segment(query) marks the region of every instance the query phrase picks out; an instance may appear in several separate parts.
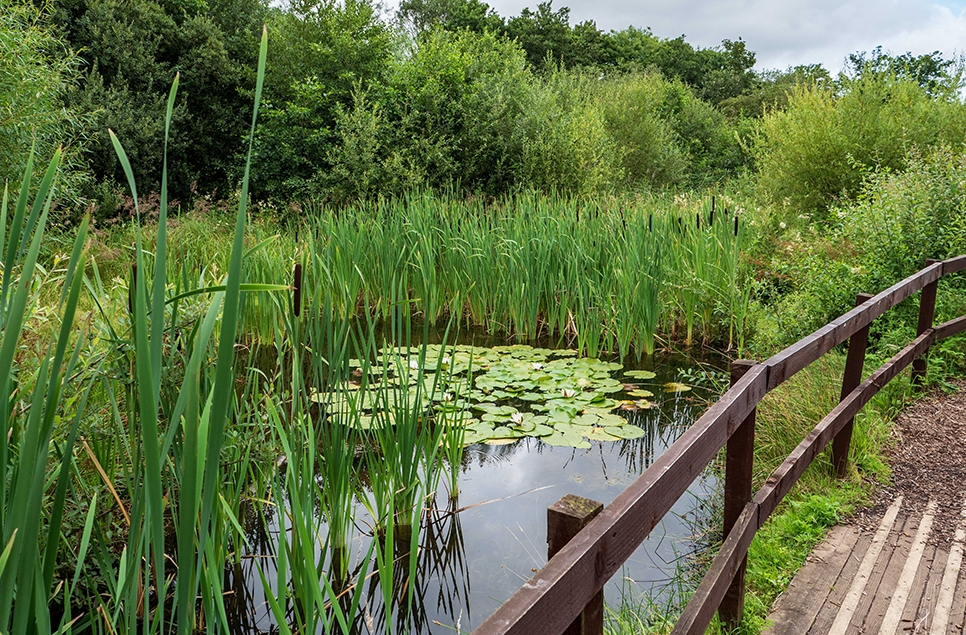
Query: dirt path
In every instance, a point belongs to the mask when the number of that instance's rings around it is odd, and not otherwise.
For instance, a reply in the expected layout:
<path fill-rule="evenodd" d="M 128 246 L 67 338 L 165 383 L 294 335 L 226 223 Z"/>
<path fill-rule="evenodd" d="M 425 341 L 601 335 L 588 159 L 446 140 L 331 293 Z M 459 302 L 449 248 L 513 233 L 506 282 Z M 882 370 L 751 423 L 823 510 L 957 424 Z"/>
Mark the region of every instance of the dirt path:
<path fill-rule="evenodd" d="M 936 544 L 945 548 L 952 541 L 966 495 L 966 379 L 952 383 L 957 388 L 950 395 L 938 390 L 907 407 L 897 419 L 893 434 L 898 438 L 891 453 L 892 483 L 878 492 L 872 510 L 859 514 L 856 520 L 860 523 L 875 524 L 895 498 L 901 494 L 911 511 L 922 512 L 931 499 L 938 502 L 933 534 Z"/>

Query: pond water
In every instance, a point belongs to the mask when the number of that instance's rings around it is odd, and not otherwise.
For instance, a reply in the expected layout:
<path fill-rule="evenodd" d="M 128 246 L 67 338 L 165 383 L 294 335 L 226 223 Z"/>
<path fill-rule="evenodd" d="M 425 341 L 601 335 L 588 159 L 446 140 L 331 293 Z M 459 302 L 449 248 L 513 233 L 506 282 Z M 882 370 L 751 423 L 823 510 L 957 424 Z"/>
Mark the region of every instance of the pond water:
<path fill-rule="evenodd" d="M 547 562 L 547 508 L 566 494 L 574 494 L 608 504 L 628 486 L 703 412 L 716 395 L 695 380 L 715 366 L 680 357 L 655 357 L 634 368 L 654 371 L 658 387 L 665 382 L 690 382 L 691 391 L 654 391 L 650 408 L 621 412 L 627 423 L 644 431 L 640 438 L 589 442 L 589 449 L 551 445 L 538 438 L 528 437 L 493 444 L 477 443 L 467 447 L 461 465 L 459 500 L 451 501 L 442 483 L 434 500 L 430 497 L 421 530 L 415 579 L 400 583 L 412 585 L 414 602 L 408 611 L 391 611 L 394 632 L 427 633 L 470 632 Z M 636 605 L 643 593 L 660 602 L 674 592 L 674 580 L 694 552 L 704 547 L 709 509 L 716 504 L 717 480 L 707 472 L 699 477 L 605 589 L 605 603 L 616 605 L 626 593 Z M 273 580 L 273 557 L 279 522 L 250 517 L 245 522 L 249 543 L 245 559 L 227 572 L 227 587 L 233 590 L 230 620 L 235 633 L 273 633 L 279 631 L 265 598 L 258 566 Z M 381 633 L 390 631 L 376 574 L 369 577 L 354 631 Z M 366 513 L 359 506 L 357 524 L 361 530 L 352 543 L 352 567 L 358 567 L 371 540 Z M 626 399 L 631 386 L 609 395 L 616 400 Z M 406 561 L 407 546 L 397 545 L 397 559 Z"/>

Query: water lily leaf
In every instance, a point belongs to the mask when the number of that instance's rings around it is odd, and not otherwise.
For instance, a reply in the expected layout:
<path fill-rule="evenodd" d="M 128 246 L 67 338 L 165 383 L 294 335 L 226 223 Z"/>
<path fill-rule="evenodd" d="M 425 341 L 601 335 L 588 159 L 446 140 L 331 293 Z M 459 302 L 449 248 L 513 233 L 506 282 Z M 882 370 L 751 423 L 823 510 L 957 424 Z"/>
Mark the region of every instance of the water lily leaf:
<path fill-rule="evenodd" d="M 550 419 L 556 422 L 568 423 L 573 419 L 576 414 L 576 408 L 570 409 L 558 406 L 554 406 L 550 408 L 548 415 Z"/>
<path fill-rule="evenodd" d="M 632 390 L 627 392 L 628 396 L 635 397 L 644 398 L 653 396 L 654 393 L 650 391 L 642 389 L 638 389 L 636 390 Z"/>
<path fill-rule="evenodd" d="M 691 387 L 685 384 L 677 382 L 669 382 L 665 383 L 663 387 L 665 392 L 669 392 L 673 393 L 690 391 Z"/>
<path fill-rule="evenodd" d="M 597 425 L 601 417 L 597 414 L 587 414 L 585 413 L 575 418 L 572 422 L 573 425 L 593 426 Z"/>
<path fill-rule="evenodd" d="M 545 437 L 549 435 L 553 434 L 555 429 L 549 425 L 537 424 L 531 432 L 530 430 L 529 436 L 536 437 Z"/>
<path fill-rule="evenodd" d="M 492 412 L 488 412 L 482 415 L 481 419 L 485 422 L 497 423 L 510 421 L 511 415 L 497 414 Z"/>
<path fill-rule="evenodd" d="M 604 442 L 610 442 L 620 440 L 620 438 L 607 432 L 604 428 L 596 427 L 590 433 L 586 435 L 589 440 Z"/>
<path fill-rule="evenodd" d="M 606 427 L 613 426 L 622 426 L 626 424 L 627 420 L 617 414 L 607 413 L 609 414 L 600 415 L 600 422 L 598 425 Z"/>
<path fill-rule="evenodd" d="M 591 447 L 589 442 L 585 440 L 582 436 L 571 434 L 567 434 L 556 431 L 552 434 L 541 438 L 541 440 L 551 446 L 566 447 L 571 447 L 579 449 L 588 449 Z"/>
<path fill-rule="evenodd" d="M 546 399 L 546 395 L 538 393 L 530 392 L 525 392 L 517 396 L 520 400 L 531 402 L 541 401 Z"/>
<path fill-rule="evenodd" d="M 484 435 L 474 432 L 468 431 L 464 433 L 463 442 L 464 446 L 468 446 L 485 441 L 489 438 Z"/>
<path fill-rule="evenodd" d="M 625 371 L 624 375 L 635 379 L 644 380 L 648 380 L 656 378 L 656 373 L 651 371 L 643 370 L 628 370 L 630 371 Z"/>
<path fill-rule="evenodd" d="M 491 438 L 484 442 L 486 445 L 495 446 L 507 445 L 515 442 L 519 439 L 515 438 Z"/>
<path fill-rule="evenodd" d="M 607 433 L 621 439 L 631 440 L 640 438 L 646 435 L 646 432 L 641 428 L 635 425 L 625 425 L 623 426 L 614 426 L 605 428 Z"/>

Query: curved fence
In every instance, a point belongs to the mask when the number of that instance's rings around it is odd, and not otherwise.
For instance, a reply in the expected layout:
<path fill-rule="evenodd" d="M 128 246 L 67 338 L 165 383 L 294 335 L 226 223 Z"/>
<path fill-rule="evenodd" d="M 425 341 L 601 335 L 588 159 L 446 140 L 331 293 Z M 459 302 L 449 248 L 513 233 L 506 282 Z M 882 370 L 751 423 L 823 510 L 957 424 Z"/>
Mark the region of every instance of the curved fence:
<path fill-rule="evenodd" d="M 939 262 L 928 262 L 924 269 L 876 295 L 860 295 L 855 308 L 762 363 L 739 359 L 731 365 L 732 387 L 669 448 L 648 469 L 558 551 L 541 570 L 474 631 L 474 635 L 555 635 L 581 626 L 580 613 L 593 602 L 606 584 L 722 448 L 726 449 L 724 520 L 725 542 L 673 630 L 673 634 L 703 634 L 717 610 L 729 625 L 740 621 L 743 608 L 745 558 L 754 535 L 815 458 L 832 442 L 832 461 L 841 475 L 845 471 L 854 415 L 897 374 L 912 363 L 914 381 L 920 382 L 925 372 L 925 354 L 933 343 L 966 330 L 966 316 L 933 327 L 938 279 L 966 269 L 966 255 Z M 846 340 L 849 345 L 840 403 L 815 426 L 756 493 L 751 494 L 756 406 L 766 394 Z M 921 290 L 917 338 L 865 380 L 861 381 L 869 326 L 874 319 Z"/>

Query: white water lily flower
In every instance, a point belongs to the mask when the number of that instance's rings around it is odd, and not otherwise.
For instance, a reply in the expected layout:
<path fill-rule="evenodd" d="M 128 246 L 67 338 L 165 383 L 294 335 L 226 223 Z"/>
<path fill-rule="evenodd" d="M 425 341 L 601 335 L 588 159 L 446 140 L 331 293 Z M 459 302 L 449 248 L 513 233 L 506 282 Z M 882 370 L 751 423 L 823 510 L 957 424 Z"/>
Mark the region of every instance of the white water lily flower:
<path fill-rule="evenodd" d="M 441 360 L 441 365 L 444 366 L 448 366 L 451 362 L 451 358 L 448 356 L 444 356 Z"/>
<path fill-rule="evenodd" d="M 511 415 L 511 421 L 515 424 L 519 424 L 523 423 L 524 419 L 523 413 L 517 412 Z"/>
<path fill-rule="evenodd" d="M 561 390 L 561 395 L 565 398 L 571 398 L 575 396 L 576 396 L 577 392 L 576 390 L 566 388 Z"/>
<path fill-rule="evenodd" d="M 539 370 L 543 369 L 543 364 L 538 362 L 533 362 L 532 364 L 531 362 L 531 367 L 535 370 Z"/>
<path fill-rule="evenodd" d="M 452 393 L 446 392 L 444 392 L 442 397 L 444 402 L 451 402 L 453 401 L 453 397 Z"/>
<path fill-rule="evenodd" d="M 419 368 L 419 364 L 418 360 L 414 359 L 410 359 L 409 364 L 409 368 L 412 370 L 418 370 Z"/>

